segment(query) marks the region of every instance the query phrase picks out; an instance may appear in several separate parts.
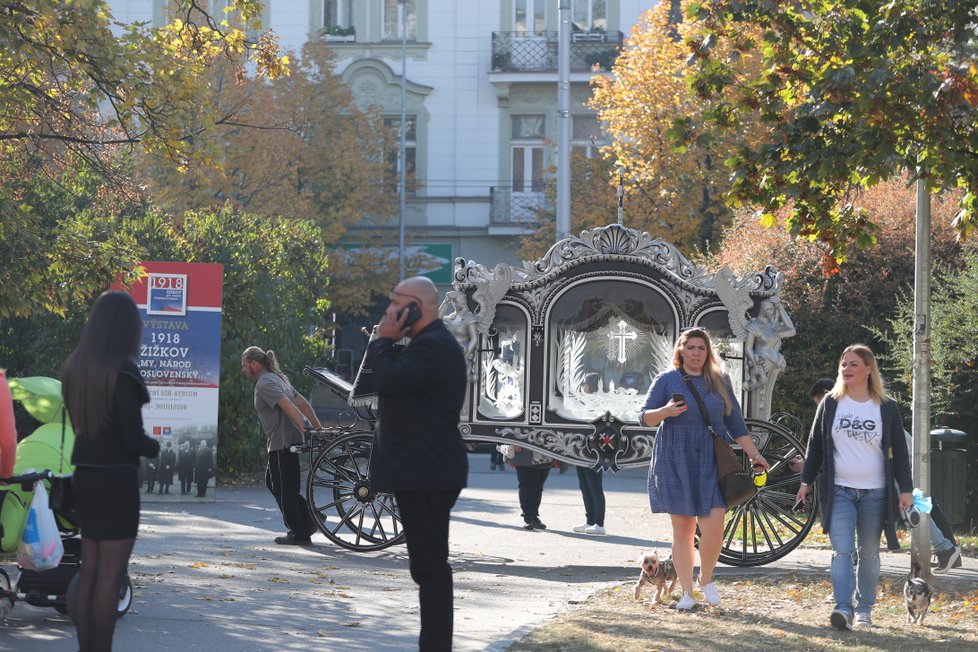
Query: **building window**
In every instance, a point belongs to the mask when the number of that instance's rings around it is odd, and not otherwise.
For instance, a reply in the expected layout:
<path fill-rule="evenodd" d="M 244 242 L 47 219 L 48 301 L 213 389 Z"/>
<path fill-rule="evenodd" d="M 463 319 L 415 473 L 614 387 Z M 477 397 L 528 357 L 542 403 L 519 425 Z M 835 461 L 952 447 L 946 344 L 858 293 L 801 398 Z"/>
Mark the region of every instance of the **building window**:
<path fill-rule="evenodd" d="M 416 0 L 406 0 L 403 4 L 398 0 L 384 0 L 382 21 L 383 27 L 383 40 L 398 40 L 402 39 L 400 9 L 403 5 L 405 14 L 404 19 L 404 24 L 406 28 L 406 39 L 414 41 L 417 37 L 417 8 Z"/>
<path fill-rule="evenodd" d="M 592 158 L 598 155 L 600 148 L 608 144 L 607 139 L 596 116 L 572 116 L 572 147 L 579 151 L 587 158 Z"/>
<path fill-rule="evenodd" d="M 400 131 L 401 123 L 401 116 L 384 116 L 384 124 L 388 131 L 390 144 L 385 154 L 388 177 L 392 182 L 390 187 L 396 190 L 398 186 L 399 174 Z M 417 115 L 406 115 L 405 161 L 405 188 L 407 192 L 412 193 L 416 191 L 417 132 Z"/>
<path fill-rule="evenodd" d="M 323 23 L 322 27 L 327 30 L 333 29 L 338 30 L 346 30 L 353 27 L 353 8 L 354 0 L 323 0 Z"/>
<path fill-rule="evenodd" d="M 545 115 L 515 115 L 511 117 L 512 129 L 511 138 L 512 192 L 517 193 L 539 193 L 543 191 Z"/>
<path fill-rule="evenodd" d="M 572 20 L 573 30 L 577 32 L 607 31 L 607 0 L 573 0 L 572 9 Z"/>
<path fill-rule="evenodd" d="M 546 8 L 546 0 L 515 0 L 514 7 L 514 30 L 517 32 L 540 32 L 546 29 L 545 21 L 546 17 L 545 6 Z"/>

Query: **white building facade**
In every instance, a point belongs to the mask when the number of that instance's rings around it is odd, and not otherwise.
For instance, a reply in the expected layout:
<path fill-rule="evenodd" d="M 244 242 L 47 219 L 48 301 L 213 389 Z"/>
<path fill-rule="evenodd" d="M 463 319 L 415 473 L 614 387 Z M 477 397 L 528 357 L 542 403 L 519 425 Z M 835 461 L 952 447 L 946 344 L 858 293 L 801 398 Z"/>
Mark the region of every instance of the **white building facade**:
<path fill-rule="evenodd" d="M 426 272 L 445 291 L 451 281 L 452 262 L 457 256 L 491 266 L 499 262 L 516 264 L 520 237 L 532 227 L 539 208 L 550 209 L 546 185 L 553 183 L 558 135 L 557 89 L 558 0 L 359 0 L 266 0 L 262 24 L 277 34 L 284 50 L 298 51 L 312 34 L 325 33 L 337 56 L 337 71 L 362 106 L 377 106 L 393 129 L 400 126 L 402 61 L 406 61 L 407 170 L 414 175 L 408 190 L 404 223 L 409 242 L 444 261 L 442 268 Z M 571 113 L 573 146 L 594 149 L 604 141 L 594 112 L 586 107 L 592 75 L 606 73 L 642 13 L 657 4 L 652 0 L 571 0 Z M 108 0 L 119 22 L 148 21 L 161 26 L 166 20 L 167 0 Z M 211 10 L 220 13 L 224 0 L 210 0 Z M 615 198 L 609 191 L 609 217 L 614 214 Z M 406 33 L 406 58 L 402 59 L 402 26 Z"/>

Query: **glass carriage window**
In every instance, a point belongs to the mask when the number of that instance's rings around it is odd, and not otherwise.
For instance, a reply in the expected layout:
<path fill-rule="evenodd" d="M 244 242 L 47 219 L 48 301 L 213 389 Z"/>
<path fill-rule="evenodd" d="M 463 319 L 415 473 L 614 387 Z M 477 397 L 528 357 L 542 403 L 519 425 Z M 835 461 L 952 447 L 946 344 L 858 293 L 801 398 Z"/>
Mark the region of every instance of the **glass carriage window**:
<path fill-rule="evenodd" d="M 526 389 L 527 320 L 523 312 L 513 306 L 499 305 L 496 310 L 495 319 L 480 356 L 480 386 L 479 411 L 482 416 L 494 419 L 512 419 L 522 416 L 524 412 Z"/>
<path fill-rule="evenodd" d="M 562 417 L 575 420 L 590 421 L 609 411 L 623 421 L 635 422 L 653 377 L 670 365 L 675 334 L 675 315 L 668 301 L 649 287 L 635 283 L 624 283 L 620 280 L 587 282 L 573 288 L 559 298 L 551 312 L 549 326 L 549 408 Z"/>

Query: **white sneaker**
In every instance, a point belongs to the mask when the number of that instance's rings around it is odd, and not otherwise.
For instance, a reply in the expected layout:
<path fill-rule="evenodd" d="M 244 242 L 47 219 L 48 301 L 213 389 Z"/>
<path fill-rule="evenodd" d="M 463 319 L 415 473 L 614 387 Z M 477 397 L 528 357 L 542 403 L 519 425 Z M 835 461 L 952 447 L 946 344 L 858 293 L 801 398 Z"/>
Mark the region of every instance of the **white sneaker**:
<path fill-rule="evenodd" d="M 676 609 L 680 611 L 688 611 L 692 610 L 695 606 L 695 601 L 689 593 L 685 593 L 676 606 Z"/>
<path fill-rule="evenodd" d="M 711 582 L 705 585 L 703 585 L 698 581 L 700 588 L 709 604 L 713 606 L 718 606 L 722 600 L 716 587 L 715 583 Z"/>
<path fill-rule="evenodd" d="M 600 525 L 592 525 L 587 527 L 585 533 L 589 535 L 605 535 L 606 531 L 604 527 Z"/>
<path fill-rule="evenodd" d="M 586 523 L 579 525 L 573 527 L 573 531 L 577 533 L 585 533 L 593 525 Z"/>

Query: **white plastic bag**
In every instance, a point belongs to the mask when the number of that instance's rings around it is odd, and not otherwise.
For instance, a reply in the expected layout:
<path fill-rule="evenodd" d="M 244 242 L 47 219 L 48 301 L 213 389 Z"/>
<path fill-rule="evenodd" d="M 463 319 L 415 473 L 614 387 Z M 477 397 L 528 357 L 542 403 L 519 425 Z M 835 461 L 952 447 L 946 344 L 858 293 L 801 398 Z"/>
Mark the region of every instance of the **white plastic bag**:
<path fill-rule="evenodd" d="M 39 481 L 35 486 L 33 496 L 17 552 L 17 563 L 24 569 L 42 571 L 57 567 L 62 558 L 64 550 L 53 512 L 49 506 L 48 496 L 43 484 Z"/>

